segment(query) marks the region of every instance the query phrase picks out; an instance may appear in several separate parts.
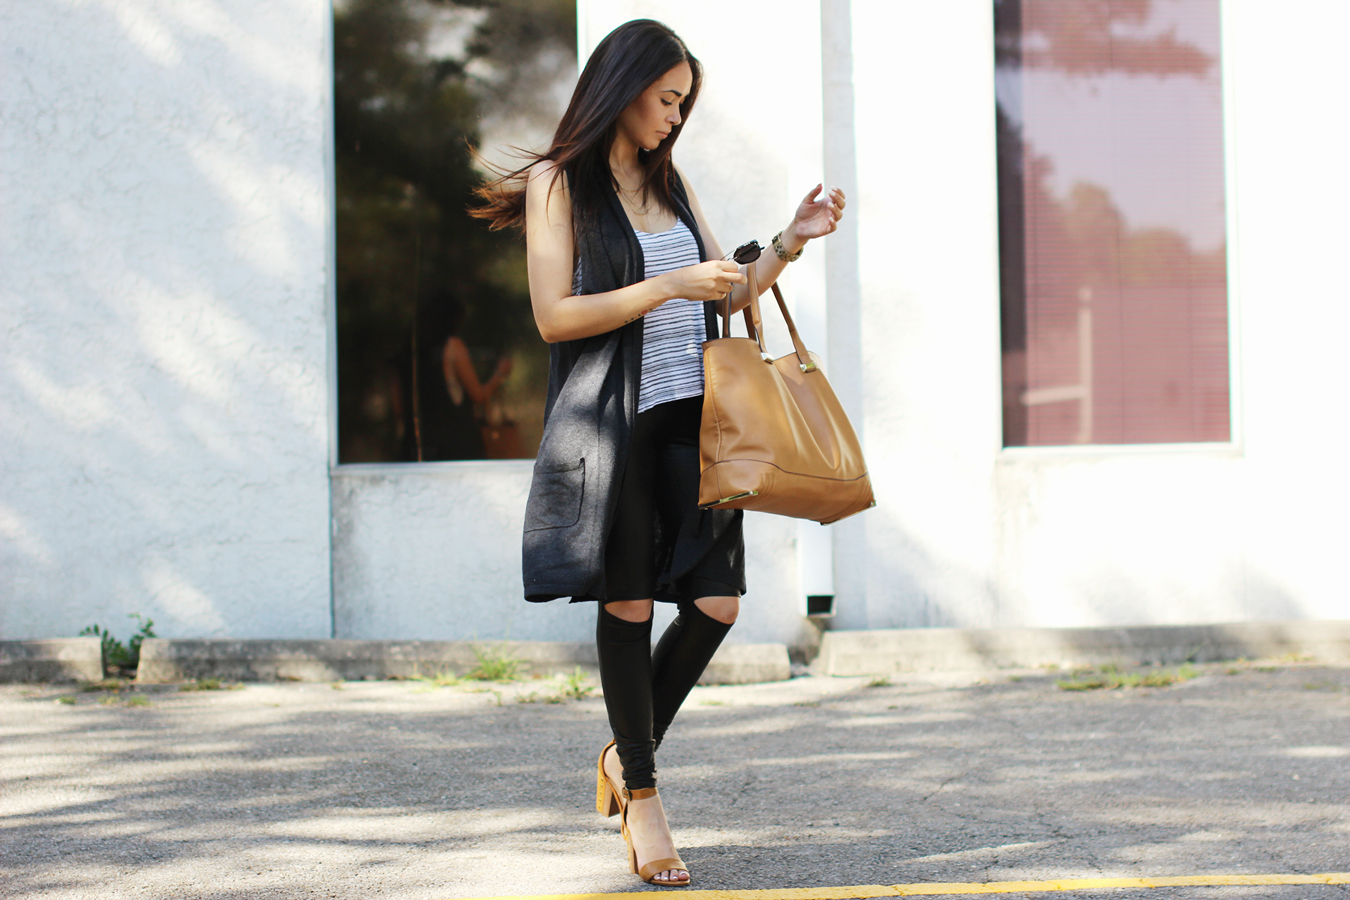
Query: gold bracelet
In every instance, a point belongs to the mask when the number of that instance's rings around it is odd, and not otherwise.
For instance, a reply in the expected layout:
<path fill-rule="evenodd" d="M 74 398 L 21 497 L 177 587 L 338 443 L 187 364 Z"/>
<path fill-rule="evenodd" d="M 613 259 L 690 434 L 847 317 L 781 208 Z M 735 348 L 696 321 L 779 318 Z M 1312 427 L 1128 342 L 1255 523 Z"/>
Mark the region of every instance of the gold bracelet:
<path fill-rule="evenodd" d="M 804 250 L 804 246 L 798 250 L 795 254 L 789 256 L 781 240 L 782 233 L 781 231 L 773 237 L 771 242 L 774 250 L 779 259 L 787 264 L 795 261 L 800 258 Z"/>

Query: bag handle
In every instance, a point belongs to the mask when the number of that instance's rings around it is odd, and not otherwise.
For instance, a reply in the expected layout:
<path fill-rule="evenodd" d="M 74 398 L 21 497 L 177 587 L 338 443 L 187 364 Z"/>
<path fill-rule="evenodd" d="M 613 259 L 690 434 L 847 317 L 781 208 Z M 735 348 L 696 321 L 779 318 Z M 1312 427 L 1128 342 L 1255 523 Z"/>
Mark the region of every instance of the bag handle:
<path fill-rule="evenodd" d="M 812 360 L 808 351 L 799 335 L 788 309 L 781 291 L 776 281 L 771 287 L 780 310 L 784 318 L 798 359 L 800 368 L 803 373 L 814 371 L 819 367 Z"/>
<path fill-rule="evenodd" d="M 748 336 L 756 341 L 763 359 L 767 362 L 773 362 L 773 357 L 767 351 L 764 344 L 756 267 L 753 263 L 746 267 L 750 302 L 743 311 Z M 815 371 L 817 367 L 800 337 L 776 280 L 771 288 L 788 329 L 798 361 L 800 370 L 804 373 Z M 722 337 L 730 337 L 730 295 L 729 293 L 722 308 Z"/>
<path fill-rule="evenodd" d="M 760 324 L 759 311 L 757 300 L 757 274 L 753 264 L 746 267 L 746 273 L 748 280 L 747 288 L 752 298 L 752 302 L 743 309 L 743 315 L 746 326 L 748 337 L 755 339 L 763 355 L 765 350 L 758 325 Z M 721 338 L 731 337 L 730 314 L 730 291 L 723 299 L 721 312 L 722 324 Z"/>

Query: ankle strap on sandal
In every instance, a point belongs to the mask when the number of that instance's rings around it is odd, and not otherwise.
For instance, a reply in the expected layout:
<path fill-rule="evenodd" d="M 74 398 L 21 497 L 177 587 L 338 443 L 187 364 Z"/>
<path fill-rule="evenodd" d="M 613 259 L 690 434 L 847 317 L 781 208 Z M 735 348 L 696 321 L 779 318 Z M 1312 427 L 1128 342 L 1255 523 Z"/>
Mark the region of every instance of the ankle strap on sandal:
<path fill-rule="evenodd" d="M 636 799 L 641 800 L 657 796 L 658 792 L 656 787 L 631 790 L 625 787 L 623 791 L 625 799 Z"/>

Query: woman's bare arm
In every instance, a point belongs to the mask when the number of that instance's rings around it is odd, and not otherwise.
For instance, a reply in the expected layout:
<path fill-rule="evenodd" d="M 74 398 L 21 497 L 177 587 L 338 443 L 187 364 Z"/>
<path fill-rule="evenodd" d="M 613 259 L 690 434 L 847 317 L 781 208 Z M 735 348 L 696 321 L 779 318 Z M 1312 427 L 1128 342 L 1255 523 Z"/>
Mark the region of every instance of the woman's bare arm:
<path fill-rule="evenodd" d="M 572 294 L 574 236 L 572 230 L 570 193 L 564 176 L 554 179 L 555 166 L 546 162 L 535 167 L 527 183 L 526 218 L 527 257 L 532 308 L 541 336 L 550 343 L 593 336 L 617 329 L 671 299 L 698 301 L 715 299 L 746 279 L 734 263 L 717 259 L 683 268 L 613 291 L 579 296 Z"/>
<path fill-rule="evenodd" d="M 817 186 L 803 199 L 788 227 L 783 231 L 781 240 L 789 257 L 803 248 L 809 240 L 826 235 L 836 230 L 843 213 L 844 194 L 836 188 L 821 196 L 822 186 Z M 755 264 L 757 283 L 761 295 L 771 287 L 787 266 L 770 247 L 766 247 Z M 684 185 L 708 253 L 721 258 L 723 252 L 711 230 L 695 192 L 683 172 L 676 167 Z M 748 286 L 737 286 L 732 293 L 732 312 L 739 311 L 749 304 Z"/>
<path fill-rule="evenodd" d="M 480 382 L 473 367 L 467 347 L 460 338 L 451 336 L 446 342 L 443 353 L 442 362 L 446 383 L 450 382 L 452 374 L 459 382 L 473 403 L 485 404 L 501 386 L 510 373 L 511 367 L 509 357 L 500 361 L 494 374 L 485 384 Z"/>

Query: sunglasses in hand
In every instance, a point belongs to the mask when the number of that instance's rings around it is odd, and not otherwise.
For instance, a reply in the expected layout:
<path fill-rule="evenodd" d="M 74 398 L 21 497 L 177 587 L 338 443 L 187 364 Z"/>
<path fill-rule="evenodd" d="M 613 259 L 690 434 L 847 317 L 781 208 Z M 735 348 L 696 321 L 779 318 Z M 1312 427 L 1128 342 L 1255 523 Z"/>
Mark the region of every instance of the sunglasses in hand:
<path fill-rule="evenodd" d="M 760 256 L 763 249 L 755 239 L 741 245 L 734 251 L 723 258 L 725 260 L 730 260 L 742 265 L 755 262 Z"/>

